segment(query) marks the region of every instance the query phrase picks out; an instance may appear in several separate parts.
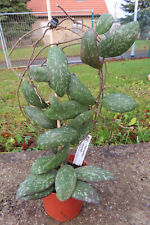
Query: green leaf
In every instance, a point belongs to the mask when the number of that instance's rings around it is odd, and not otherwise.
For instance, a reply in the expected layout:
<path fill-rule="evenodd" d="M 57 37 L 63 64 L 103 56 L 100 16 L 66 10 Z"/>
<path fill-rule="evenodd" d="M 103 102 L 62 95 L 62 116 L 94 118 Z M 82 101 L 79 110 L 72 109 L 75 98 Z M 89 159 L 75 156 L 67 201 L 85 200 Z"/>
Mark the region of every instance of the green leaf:
<path fill-rule="evenodd" d="M 66 126 L 71 127 L 77 130 L 81 129 L 87 122 L 92 121 L 93 116 L 94 114 L 92 110 L 87 110 L 89 111 L 86 111 L 82 113 L 79 115 Z"/>
<path fill-rule="evenodd" d="M 40 157 L 32 164 L 31 171 L 32 174 L 38 174 L 36 175 L 40 174 L 48 172 L 46 171 L 47 172 L 43 171 L 43 166 L 47 164 L 53 157 L 54 156 L 42 156 L 44 157 Z"/>
<path fill-rule="evenodd" d="M 113 16 L 110 14 L 105 14 L 101 15 L 97 21 L 96 26 L 96 31 L 99 35 L 102 34 L 106 33 L 111 27 L 114 21 Z"/>
<path fill-rule="evenodd" d="M 22 91 L 27 102 L 34 106 L 36 106 L 40 108 L 46 108 L 48 106 L 44 100 L 38 96 L 35 90 L 27 81 L 23 81 L 22 86 Z"/>
<path fill-rule="evenodd" d="M 89 106 L 90 105 L 94 105 L 96 102 L 95 98 L 94 98 L 89 90 L 78 78 L 75 74 L 70 74 L 69 81 L 68 89 L 67 90 L 67 94 L 71 100 L 74 100 L 78 102 L 83 105 Z"/>
<path fill-rule="evenodd" d="M 131 126 L 135 124 L 137 120 L 136 118 L 131 118 L 133 119 L 129 122 L 128 126 Z"/>
<path fill-rule="evenodd" d="M 113 57 L 118 56 L 122 54 L 130 48 L 136 39 L 139 32 L 139 26 L 138 22 L 132 22 L 121 26 L 116 30 L 108 35 L 99 43 L 98 48 L 99 56 L 106 58 L 107 57 Z"/>
<path fill-rule="evenodd" d="M 20 134 L 16 134 L 18 135 L 15 135 L 15 138 L 17 142 L 17 144 L 19 144 L 23 142 L 23 138 Z"/>
<path fill-rule="evenodd" d="M 78 137 L 78 134 L 76 130 L 69 127 L 59 127 L 61 128 L 56 128 L 52 130 L 50 130 L 44 133 L 38 137 L 37 144 L 38 145 L 41 147 L 47 148 L 52 147 L 56 147 L 61 145 L 65 145 L 70 143 Z"/>
<path fill-rule="evenodd" d="M 52 46 L 54 47 L 51 47 L 48 53 L 48 58 L 47 62 L 48 66 L 48 73 L 50 73 L 50 86 L 56 93 L 59 97 L 62 97 L 66 92 L 68 86 L 69 78 L 67 62 L 67 59 L 63 51 L 58 47 L 56 46 Z"/>
<path fill-rule="evenodd" d="M 99 203 L 99 197 L 97 193 L 89 184 L 82 181 L 77 181 L 77 184 L 75 190 L 72 195 L 73 198 L 83 201 L 90 203 L 95 203 L 95 204 Z"/>
<path fill-rule="evenodd" d="M 64 162 L 65 162 L 68 156 L 69 146 L 66 146 L 60 150 L 59 151 L 56 155 L 52 156 L 45 156 L 37 159 L 32 166 L 31 170 L 32 174 L 41 174 L 49 172 L 49 171 L 58 167 Z"/>
<path fill-rule="evenodd" d="M 112 93 L 108 95 L 107 95 L 103 98 L 103 102 L 102 103 L 105 108 L 106 106 L 106 109 L 112 111 L 122 113 L 131 111 L 136 108 L 138 104 L 137 103 L 137 102 L 130 97 L 126 95 L 118 93 Z"/>
<path fill-rule="evenodd" d="M 35 194 L 25 196 L 20 199 L 25 200 L 34 200 L 43 198 L 49 195 L 53 192 L 55 188 L 53 186 L 44 191 L 37 193 L 33 193 Z"/>
<path fill-rule="evenodd" d="M 109 180 L 114 178 L 113 174 L 108 171 L 104 170 L 103 169 L 90 166 L 83 166 L 85 167 L 80 167 L 75 169 L 75 171 L 77 174 L 77 179 L 84 181 L 91 182 L 89 181 L 93 182 L 104 181 Z"/>
<path fill-rule="evenodd" d="M 55 182 L 56 195 L 57 197 L 60 201 L 65 201 L 70 198 L 75 188 L 76 182 L 76 175 L 75 171 L 73 167 L 69 165 L 66 165 L 62 167 L 58 170 L 56 177 Z"/>
<path fill-rule="evenodd" d="M 101 62 L 98 54 L 98 50 L 96 37 L 96 33 L 94 29 L 92 28 L 85 32 L 85 33 L 82 39 L 81 44 L 80 55 L 82 62 L 97 69 L 101 69 L 102 67 L 102 62 Z"/>
<path fill-rule="evenodd" d="M 87 136 L 92 128 L 93 124 L 91 120 L 90 120 L 80 128 L 78 132 L 79 132 L 79 141 L 80 141 Z"/>
<path fill-rule="evenodd" d="M 29 69 L 29 73 L 31 78 L 36 81 L 39 82 L 46 82 L 50 81 L 50 75 L 49 75 L 47 67 L 44 67 L 43 65 L 43 67 L 35 65 L 31 65 Z"/>
<path fill-rule="evenodd" d="M 21 197 L 28 196 L 26 195 L 31 195 L 35 193 L 41 192 L 47 189 L 54 183 L 56 174 L 56 170 L 54 170 L 50 172 L 51 173 L 40 175 L 34 175 L 32 174 L 27 177 L 24 181 L 24 182 L 20 184 L 19 188 L 18 188 L 16 197 L 17 199 Z"/>
<path fill-rule="evenodd" d="M 51 106 L 46 109 L 45 113 L 48 118 L 55 120 L 61 120 L 72 119 L 79 115 L 81 113 L 87 110 L 88 108 L 87 106 L 83 105 L 82 105 L 76 101 L 72 100 L 63 102 L 62 103 L 58 103 L 58 101 L 56 97 L 54 95 L 53 100 Z M 57 104 L 56 102 L 57 100 Z M 54 101 L 54 105 L 53 103 Z"/>
<path fill-rule="evenodd" d="M 56 128 L 57 127 L 57 123 L 56 120 L 52 120 L 48 118 L 42 110 L 38 108 L 30 106 L 26 106 L 25 109 L 26 114 L 35 122 L 40 126 L 43 128 L 48 129 Z"/>

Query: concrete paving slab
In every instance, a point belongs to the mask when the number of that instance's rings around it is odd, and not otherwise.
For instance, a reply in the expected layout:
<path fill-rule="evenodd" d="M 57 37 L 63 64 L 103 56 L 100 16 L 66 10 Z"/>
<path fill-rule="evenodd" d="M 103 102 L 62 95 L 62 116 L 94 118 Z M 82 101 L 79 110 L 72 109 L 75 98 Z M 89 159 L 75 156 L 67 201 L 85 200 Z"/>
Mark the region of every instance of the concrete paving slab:
<path fill-rule="evenodd" d="M 31 165 L 36 158 L 44 154 L 49 154 L 49 152 L 32 152 L 10 153 L 0 154 L 0 225 L 61 225 L 59 224 L 68 225 L 78 225 L 82 224 L 91 225 L 150 225 L 150 143 L 141 143 L 137 145 L 130 145 L 106 147 L 103 150 L 101 147 L 89 148 L 86 160 L 90 166 L 92 165 L 106 169 L 114 173 L 116 178 L 114 181 L 110 181 L 93 184 L 99 195 L 101 202 L 99 205 L 87 204 L 85 203 L 79 216 L 70 221 L 64 222 L 58 222 L 49 217 L 45 212 L 43 208 L 42 200 L 30 201 L 16 201 L 15 198 L 16 191 L 19 185 L 30 172 Z"/>

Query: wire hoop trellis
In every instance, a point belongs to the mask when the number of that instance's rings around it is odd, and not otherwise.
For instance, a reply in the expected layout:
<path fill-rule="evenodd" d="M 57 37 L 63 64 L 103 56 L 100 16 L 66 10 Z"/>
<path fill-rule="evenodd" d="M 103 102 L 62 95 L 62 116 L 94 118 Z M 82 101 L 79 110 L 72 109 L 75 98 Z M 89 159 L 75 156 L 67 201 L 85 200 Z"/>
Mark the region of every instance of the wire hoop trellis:
<path fill-rule="evenodd" d="M 58 46 L 64 44 L 66 45 L 60 48 L 63 49 L 68 47 L 79 43 L 80 43 L 81 40 L 84 34 L 90 27 L 82 23 L 82 26 L 86 29 L 84 30 L 82 29 L 77 27 L 76 29 L 81 30 L 80 34 L 75 32 L 70 28 L 63 26 L 63 22 L 67 20 L 71 20 L 72 22 L 77 24 L 81 24 L 81 23 L 77 21 L 73 18 L 68 15 L 68 14 L 61 6 L 57 5 L 57 7 L 61 9 L 67 17 L 62 20 L 63 21 L 58 22 L 57 26 L 55 27 L 51 26 L 50 22 L 45 26 L 39 27 L 33 30 L 28 32 L 18 39 L 17 41 L 12 48 L 9 54 L 9 57 L 13 52 L 15 48 L 16 48 L 20 41 L 29 35 L 31 35 L 31 33 L 40 29 L 45 29 L 44 33 L 43 34 L 40 39 L 39 39 L 33 43 L 33 49 L 28 61 L 27 65 L 24 70 L 22 74 L 23 75 L 18 74 L 17 71 L 11 68 L 20 79 L 20 81 L 17 90 L 17 97 L 20 110 L 24 117 L 28 120 L 23 110 L 23 108 L 20 101 L 20 88 L 26 74 L 27 74 L 29 80 L 32 86 L 36 92 L 39 98 L 41 99 L 43 98 L 40 93 L 37 87 L 33 81 L 30 76 L 29 71 L 30 66 L 34 63 L 37 58 L 43 51 L 45 49 L 52 46 Z M 35 56 L 34 55 L 36 49 L 38 45 L 43 39 L 48 31 L 52 29 L 56 31 L 62 30 L 66 30 L 70 32 L 74 33 L 78 36 L 77 37 L 66 41 L 58 42 L 51 43 L 43 47 L 37 52 Z M 101 115 L 102 109 L 102 101 L 104 93 L 104 85 L 106 77 L 107 72 L 107 68 L 106 63 L 103 58 L 102 62 L 104 63 L 105 67 L 105 73 L 103 72 L 103 68 L 102 68 L 98 71 L 99 85 L 99 89 L 98 94 L 96 100 L 96 104 L 93 108 L 91 107 L 94 111 L 93 128 L 89 131 L 93 130 L 97 123 L 97 117 Z M 110 132 L 110 136 L 107 142 L 103 147 L 107 144 L 108 144 L 112 136 L 112 131 L 110 127 L 109 128 Z M 97 43 L 101 40 L 97 33 Z M 40 65 L 44 66 L 45 61 Z M 107 122 L 105 119 L 105 123 L 107 124 Z M 78 41 L 78 43 L 73 42 Z"/>

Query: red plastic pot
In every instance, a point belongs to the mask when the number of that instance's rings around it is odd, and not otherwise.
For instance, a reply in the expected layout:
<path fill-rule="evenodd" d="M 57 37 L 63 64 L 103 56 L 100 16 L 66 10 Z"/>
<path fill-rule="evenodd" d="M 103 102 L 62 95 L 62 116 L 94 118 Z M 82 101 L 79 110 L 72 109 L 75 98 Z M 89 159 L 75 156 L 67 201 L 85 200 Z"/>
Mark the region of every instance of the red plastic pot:
<path fill-rule="evenodd" d="M 56 198 L 56 193 L 53 193 L 48 196 L 43 198 L 43 200 L 44 208 L 47 214 L 51 217 L 58 221 L 65 221 L 70 220 L 77 216 L 80 212 L 82 207 L 82 201 L 78 200 L 77 200 L 73 198 L 72 197 L 67 200 L 63 202 L 58 200 L 57 196 Z M 67 162 L 72 163 L 74 158 L 74 155 L 69 155 Z M 83 166 L 87 165 L 87 164 L 84 160 L 83 165 Z"/>

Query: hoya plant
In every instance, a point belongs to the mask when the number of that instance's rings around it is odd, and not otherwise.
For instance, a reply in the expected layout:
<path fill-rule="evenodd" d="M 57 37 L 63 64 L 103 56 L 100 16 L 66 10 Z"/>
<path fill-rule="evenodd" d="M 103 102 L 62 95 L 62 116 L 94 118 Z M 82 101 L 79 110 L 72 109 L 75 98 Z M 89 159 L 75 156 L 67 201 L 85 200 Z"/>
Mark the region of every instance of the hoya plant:
<path fill-rule="evenodd" d="M 26 71 L 29 73 L 30 82 L 23 80 L 22 85 L 22 91 L 28 104 L 24 109 L 27 116 L 42 128 L 47 129 L 37 139 L 38 146 L 52 152 L 52 154 L 38 158 L 33 164 L 31 168 L 31 173 L 19 187 L 17 193 L 17 199 L 21 198 L 23 200 L 38 199 L 49 195 L 55 191 L 57 198 L 61 201 L 65 201 L 71 197 L 90 203 L 99 203 L 99 197 L 95 189 L 90 184 L 90 182 L 99 182 L 113 179 L 114 177 L 112 173 L 103 169 L 92 166 L 87 166 L 75 167 L 67 162 L 69 152 L 71 147 L 79 144 L 90 132 L 96 119 L 95 114 L 101 111 L 102 105 L 108 110 L 121 113 L 128 112 L 135 109 L 137 103 L 129 96 L 119 93 L 111 93 L 104 96 L 103 89 L 104 82 L 102 70 L 105 58 L 118 56 L 128 50 L 134 42 L 138 34 L 139 26 L 137 22 L 132 22 L 121 26 L 113 32 L 108 32 L 113 24 L 113 17 L 109 14 L 105 14 L 99 18 L 94 28 L 88 28 L 83 34 L 81 40 L 81 48 L 80 55 L 82 62 L 98 70 L 100 81 L 100 91 L 97 98 L 92 95 L 90 91 L 79 79 L 76 74 L 71 74 L 68 67 L 67 58 L 63 50 L 57 46 L 50 46 L 47 58 L 47 66 L 43 66 L 29 65 Z M 33 84 L 34 81 L 39 82 L 46 82 L 51 90 L 55 93 L 50 102 L 43 99 Z M 68 100 L 60 100 L 64 95 L 67 96 Z M 57 122 L 60 121 L 61 127 Z"/>

